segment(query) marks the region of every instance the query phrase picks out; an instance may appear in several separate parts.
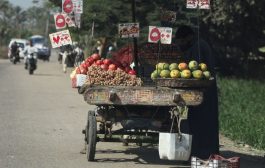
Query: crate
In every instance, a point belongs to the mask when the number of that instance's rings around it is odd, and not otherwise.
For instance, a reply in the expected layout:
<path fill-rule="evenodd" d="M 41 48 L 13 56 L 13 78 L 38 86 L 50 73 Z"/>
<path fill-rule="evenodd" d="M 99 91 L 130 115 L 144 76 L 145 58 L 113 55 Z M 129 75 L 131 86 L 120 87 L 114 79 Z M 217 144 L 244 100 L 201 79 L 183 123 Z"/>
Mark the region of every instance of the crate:
<path fill-rule="evenodd" d="M 240 168 L 240 159 L 239 157 L 235 157 L 229 158 L 227 159 L 219 155 L 211 155 L 208 160 L 203 160 L 197 157 L 192 157 L 191 160 L 191 168 Z"/>

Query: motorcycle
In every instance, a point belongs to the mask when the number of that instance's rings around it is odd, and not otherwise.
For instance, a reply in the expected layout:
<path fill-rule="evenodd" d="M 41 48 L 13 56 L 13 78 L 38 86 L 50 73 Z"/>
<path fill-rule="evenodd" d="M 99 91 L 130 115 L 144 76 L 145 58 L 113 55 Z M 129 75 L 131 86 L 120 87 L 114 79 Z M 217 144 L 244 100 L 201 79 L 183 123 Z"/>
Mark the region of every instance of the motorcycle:
<path fill-rule="evenodd" d="M 26 67 L 24 68 L 28 69 L 30 75 L 32 75 L 35 69 L 36 71 L 37 67 L 37 56 L 33 54 L 29 54 L 27 57 L 26 63 Z"/>
<path fill-rule="evenodd" d="M 15 63 L 20 62 L 19 51 L 20 50 L 17 51 L 12 53 L 10 59 L 10 60 L 13 64 L 17 64 Z"/>

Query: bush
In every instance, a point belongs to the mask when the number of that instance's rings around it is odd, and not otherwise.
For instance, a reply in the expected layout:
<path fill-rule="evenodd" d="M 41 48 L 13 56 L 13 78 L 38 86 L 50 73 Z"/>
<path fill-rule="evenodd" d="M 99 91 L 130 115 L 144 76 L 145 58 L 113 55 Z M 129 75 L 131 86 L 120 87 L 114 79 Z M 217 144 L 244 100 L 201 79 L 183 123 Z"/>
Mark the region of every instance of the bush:
<path fill-rule="evenodd" d="M 0 59 L 7 59 L 8 58 L 7 54 L 8 52 L 8 48 L 6 47 L 1 47 L 0 45 Z"/>
<path fill-rule="evenodd" d="M 265 85 L 264 81 L 250 81 L 242 79 L 228 78 L 219 78 L 218 81 L 218 86 L 220 90 L 219 102 L 220 116 L 219 114 L 220 125 L 220 129 L 223 134 L 233 139 L 250 145 L 259 149 L 265 149 L 265 104 L 264 100 L 265 96 Z"/>

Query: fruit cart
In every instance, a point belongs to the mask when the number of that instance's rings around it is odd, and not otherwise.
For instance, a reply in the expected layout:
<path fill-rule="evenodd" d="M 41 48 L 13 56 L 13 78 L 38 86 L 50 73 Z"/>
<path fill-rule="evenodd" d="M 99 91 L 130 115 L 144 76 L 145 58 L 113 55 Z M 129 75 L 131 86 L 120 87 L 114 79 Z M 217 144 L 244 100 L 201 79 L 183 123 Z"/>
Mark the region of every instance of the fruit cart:
<path fill-rule="evenodd" d="M 82 93 L 86 102 L 91 105 L 96 105 L 96 109 L 88 112 L 88 116 L 86 128 L 84 129 L 87 157 L 88 161 L 94 160 L 95 156 L 97 142 L 123 142 L 124 144 L 133 143 L 140 145 L 143 143 L 158 143 L 158 132 L 168 132 L 172 126 L 172 115 L 174 115 L 174 108 L 178 106 L 196 106 L 201 104 L 203 100 L 203 87 L 207 87 L 211 82 L 210 80 L 178 79 L 158 79 L 154 82 L 147 82 L 140 86 L 131 87 L 125 86 L 116 86 L 84 85 L 80 88 L 79 92 Z M 118 124 L 120 122 L 120 127 L 115 129 L 114 126 Z M 174 126 L 173 132 L 177 132 L 177 131 Z"/>
<path fill-rule="evenodd" d="M 96 146 L 97 142 L 121 142 L 126 145 L 129 143 L 135 143 L 139 145 L 143 143 L 158 143 L 158 136 L 160 132 L 180 133 L 180 129 L 179 122 L 173 119 L 179 117 L 181 109 L 186 109 L 191 106 L 198 106 L 203 103 L 205 89 L 213 83 L 215 79 L 191 79 L 190 77 L 176 78 L 169 78 L 168 73 L 160 78 L 149 76 L 155 72 L 158 73 L 158 69 L 154 71 L 160 61 L 169 63 L 178 62 L 187 62 L 188 60 L 182 59 L 183 53 L 179 53 L 178 47 L 173 45 L 150 44 L 150 43 L 143 44 L 140 48 L 137 44 L 137 39 L 133 37 L 133 47 L 132 51 L 136 72 L 125 72 L 136 77 L 128 77 L 120 71 L 126 71 L 126 66 L 120 66 L 120 64 L 109 64 L 110 60 L 104 59 L 103 61 L 98 58 L 93 58 L 93 55 L 76 69 L 77 73 L 82 73 L 88 76 L 88 82 L 79 88 L 79 93 L 83 94 L 85 101 L 91 105 L 96 105 L 96 109 L 88 112 L 87 122 L 84 130 L 87 158 L 89 162 L 95 160 Z M 121 83 L 113 74 L 118 68 L 117 76 L 132 80 L 137 84 L 135 85 L 129 83 Z M 135 24 L 135 9 L 133 9 L 133 21 Z M 102 81 L 95 82 L 94 78 L 97 78 Z M 138 84 L 138 76 L 142 81 Z M 106 78 L 109 82 L 104 81 Z M 163 64 L 162 69 L 165 69 Z M 190 70 L 189 75 L 192 75 Z M 137 71 L 137 77 L 135 75 Z"/>

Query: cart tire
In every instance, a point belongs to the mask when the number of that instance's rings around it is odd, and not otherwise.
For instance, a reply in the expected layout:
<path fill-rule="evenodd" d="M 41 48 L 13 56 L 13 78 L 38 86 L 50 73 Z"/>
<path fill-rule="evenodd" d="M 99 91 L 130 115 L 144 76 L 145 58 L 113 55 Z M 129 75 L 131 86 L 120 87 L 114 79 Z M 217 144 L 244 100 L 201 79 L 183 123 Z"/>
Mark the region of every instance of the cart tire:
<path fill-rule="evenodd" d="M 97 134 L 96 136 L 97 132 L 97 125 L 96 121 L 95 112 L 93 111 L 89 111 L 88 114 L 88 119 L 86 131 L 87 148 L 87 157 L 88 161 L 94 161 L 95 157 L 96 144 Z"/>

